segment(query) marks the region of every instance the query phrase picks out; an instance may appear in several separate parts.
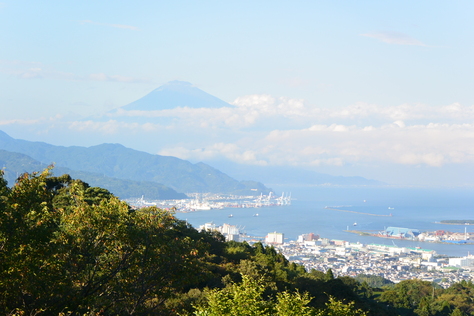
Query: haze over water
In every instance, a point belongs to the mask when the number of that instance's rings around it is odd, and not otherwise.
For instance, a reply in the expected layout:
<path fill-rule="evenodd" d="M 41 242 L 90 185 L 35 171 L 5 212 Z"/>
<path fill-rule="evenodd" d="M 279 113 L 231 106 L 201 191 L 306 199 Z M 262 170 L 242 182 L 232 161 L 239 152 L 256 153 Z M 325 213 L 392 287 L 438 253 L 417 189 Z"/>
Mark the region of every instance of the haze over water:
<path fill-rule="evenodd" d="M 298 235 L 312 232 L 326 238 L 335 239 L 340 239 L 352 242 L 373 243 L 411 247 L 417 247 L 436 250 L 438 254 L 443 254 L 451 256 L 464 256 L 474 252 L 474 245 L 457 245 L 387 239 L 374 237 L 361 236 L 346 232 L 347 228 L 351 229 L 380 231 L 389 226 L 404 227 L 427 231 L 443 230 L 455 232 L 474 232 L 474 225 L 446 225 L 435 223 L 443 220 L 454 219 L 463 220 L 474 219 L 473 211 L 474 199 L 471 189 L 461 188 L 451 189 L 391 188 L 373 188 L 363 187 L 359 188 L 295 187 L 290 189 L 286 188 L 283 190 L 292 192 L 293 200 L 291 206 L 241 209 L 226 209 L 177 214 L 178 218 L 187 220 L 196 228 L 205 223 L 212 221 L 217 225 L 227 223 L 243 227 L 245 232 L 250 235 L 264 237 L 267 233 L 275 231 L 284 233 L 287 241 L 296 239 Z M 391 213 L 392 217 L 375 216 L 330 210 L 325 206 L 364 213 L 387 215 Z M 277 190 L 284 189 L 273 187 Z M 258 217 L 254 216 L 258 212 Z M 233 217 L 229 218 L 230 213 Z"/>

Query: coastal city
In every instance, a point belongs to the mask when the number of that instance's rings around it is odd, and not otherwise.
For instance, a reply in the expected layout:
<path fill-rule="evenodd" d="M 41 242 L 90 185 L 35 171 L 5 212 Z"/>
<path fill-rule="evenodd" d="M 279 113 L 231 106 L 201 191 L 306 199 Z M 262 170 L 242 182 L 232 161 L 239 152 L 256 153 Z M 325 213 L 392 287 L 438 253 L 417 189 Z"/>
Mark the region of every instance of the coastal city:
<path fill-rule="evenodd" d="M 198 226 L 198 230 L 218 231 L 229 241 L 245 241 L 251 244 L 258 242 L 273 246 L 279 251 L 290 261 L 303 265 L 308 272 L 313 269 L 325 272 L 331 269 L 335 276 L 347 276 L 354 277 L 360 274 L 380 276 L 395 283 L 410 279 L 418 279 L 436 283 L 445 288 L 462 280 L 474 280 L 474 255 L 454 258 L 439 254 L 433 250 L 416 247 L 398 247 L 392 240 L 392 245 L 380 244 L 366 244 L 341 240 L 328 239 L 312 233 L 299 235 L 297 240 L 287 241 L 282 232 L 270 232 L 264 237 L 249 236 L 238 226 L 225 223 L 219 226 L 212 221 Z M 182 213 L 201 211 L 213 209 L 252 208 L 283 206 L 291 204 L 291 194 L 282 193 L 281 197 L 270 194 L 256 197 L 246 196 L 198 194 L 191 195 L 188 200 L 160 201 L 147 201 L 142 198 L 128 201 L 133 206 L 138 207 L 154 206 Z M 352 233 L 380 237 L 381 240 L 394 239 L 416 240 L 425 242 L 470 243 L 473 238 L 472 233 L 453 233 L 442 230 L 431 232 L 421 232 L 416 229 L 397 227 L 388 227 L 383 231 L 371 233 L 357 230 L 346 230 Z M 258 217 L 258 212 L 253 215 Z"/>
<path fill-rule="evenodd" d="M 210 230 L 218 231 L 224 235 L 227 240 L 246 241 L 251 244 L 259 241 L 273 246 L 283 254 L 290 261 L 303 265 L 308 272 L 313 269 L 325 272 L 330 268 L 335 276 L 347 276 L 354 277 L 360 274 L 380 276 L 395 283 L 410 279 L 418 279 L 436 283 L 445 288 L 464 279 L 474 281 L 474 256 L 470 255 L 464 257 L 452 258 L 438 254 L 433 250 L 419 248 L 399 247 L 395 245 L 351 243 L 343 240 L 332 240 L 318 236 L 312 233 L 299 235 L 296 241 L 285 242 L 284 233 L 274 232 L 268 233 L 264 240 L 241 234 L 237 226 L 226 224 L 219 226 L 209 222 L 200 226 L 199 230 Z"/>
<path fill-rule="evenodd" d="M 462 280 L 473 280 L 474 256 L 469 256 L 461 258 L 449 258 L 438 254 L 432 250 L 415 248 L 399 247 L 392 245 L 351 243 L 341 240 L 332 240 L 317 237 L 312 234 L 300 235 L 297 241 L 274 245 L 291 261 L 302 265 L 309 271 L 313 269 L 321 271 L 332 269 L 335 276 L 349 276 L 354 277 L 360 274 L 377 275 L 396 283 L 409 279 L 420 279 L 424 281 L 434 282 L 445 288 Z"/>

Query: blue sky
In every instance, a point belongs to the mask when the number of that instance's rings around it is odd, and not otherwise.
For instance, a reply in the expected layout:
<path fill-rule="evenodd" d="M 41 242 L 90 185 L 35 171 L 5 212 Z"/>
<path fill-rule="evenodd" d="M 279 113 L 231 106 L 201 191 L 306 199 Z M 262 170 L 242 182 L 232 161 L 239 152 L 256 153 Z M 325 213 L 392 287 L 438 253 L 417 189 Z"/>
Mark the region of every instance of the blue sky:
<path fill-rule="evenodd" d="M 93 145 L 103 142 L 115 142 L 154 153 L 175 155 L 192 161 L 228 159 L 237 163 L 291 166 L 344 175 L 360 175 L 390 182 L 407 184 L 437 181 L 461 184 L 469 181 L 461 170 L 472 170 L 474 160 L 474 96 L 472 92 L 474 44 L 473 1 L 132 1 L 0 1 L 0 128 L 14 137 L 63 145 Z M 171 80 L 184 80 L 236 107 L 213 112 L 181 109 L 172 125 L 125 125 L 114 119 L 101 123 L 88 119 L 129 103 Z M 187 128 L 192 125 L 201 137 L 192 139 Z"/>

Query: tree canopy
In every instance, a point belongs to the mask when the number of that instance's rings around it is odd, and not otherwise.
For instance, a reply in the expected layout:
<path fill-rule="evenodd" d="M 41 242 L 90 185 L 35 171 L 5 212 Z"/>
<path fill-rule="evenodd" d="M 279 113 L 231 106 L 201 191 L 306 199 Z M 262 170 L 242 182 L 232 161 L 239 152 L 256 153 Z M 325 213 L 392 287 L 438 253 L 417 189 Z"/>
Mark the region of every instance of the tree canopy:
<path fill-rule="evenodd" d="M 41 173 L 24 174 L 10 190 L 3 179 L 0 183 L 0 262 L 2 266 L 0 277 L 0 299 L 4 314 L 15 312 L 30 314 L 88 313 L 131 314 L 157 309 L 176 291 L 200 280 L 202 262 L 198 257 L 206 248 L 204 243 L 190 226 L 176 219 L 171 213 L 152 207 L 139 211 L 135 211 L 104 189 L 90 187 L 84 182 L 65 176 L 57 178 L 50 177 L 48 169 Z"/>
<path fill-rule="evenodd" d="M 463 281 L 445 290 L 425 281 L 409 280 L 388 286 L 386 280 L 365 276 L 359 278 L 361 282 L 349 277 L 335 277 L 332 271 L 307 271 L 301 266 L 290 262 L 274 248 L 258 243 L 251 245 L 245 242 L 225 242 L 223 236 L 215 232 L 199 232 L 185 222 L 177 219 L 172 212 L 152 207 L 135 210 L 105 189 L 90 186 L 69 176 L 52 177 L 49 168 L 39 173 L 23 174 L 10 189 L 0 171 L 0 313 L 7 315 L 248 315 L 468 315 L 474 313 L 473 295 L 474 284 Z"/>

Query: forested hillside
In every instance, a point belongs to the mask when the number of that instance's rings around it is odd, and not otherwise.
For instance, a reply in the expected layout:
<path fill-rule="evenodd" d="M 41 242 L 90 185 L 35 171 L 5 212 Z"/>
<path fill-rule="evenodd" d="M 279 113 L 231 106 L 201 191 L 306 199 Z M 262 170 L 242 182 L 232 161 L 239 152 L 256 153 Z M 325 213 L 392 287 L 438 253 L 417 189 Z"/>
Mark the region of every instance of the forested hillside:
<path fill-rule="evenodd" d="M 253 181 L 239 181 L 204 163 L 194 163 L 174 157 L 155 155 L 125 147 L 119 144 L 104 144 L 88 147 L 73 146 L 67 147 L 53 145 L 41 142 L 32 142 L 13 138 L 0 130 L 0 149 L 27 155 L 43 164 L 48 165 L 54 163 L 59 167 L 65 167 L 71 170 L 97 174 L 111 178 L 134 181 L 155 182 L 169 187 L 181 193 L 203 192 L 245 194 L 259 195 L 261 193 L 268 194 L 271 190 L 261 183 Z"/>
<path fill-rule="evenodd" d="M 360 277 L 361 283 L 350 277 L 335 278 L 331 271 L 305 271 L 303 267 L 289 262 L 273 248 L 258 244 L 224 242 L 222 235 L 211 232 L 199 232 L 185 222 L 177 219 L 170 212 L 153 207 L 135 210 L 103 188 L 92 187 L 80 180 L 75 180 L 68 176 L 53 177 L 48 169 L 40 173 L 22 175 L 11 189 L 0 176 L 0 313 L 7 315 L 277 315 L 466 315 L 474 312 L 473 296 L 474 287 L 472 283 L 463 282 L 446 289 L 436 288 L 430 283 L 418 280 L 408 280 L 395 285 L 368 276 Z"/>
<path fill-rule="evenodd" d="M 148 181 L 136 181 L 120 179 L 106 176 L 104 174 L 73 170 L 63 167 L 55 167 L 53 171 L 55 175 L 59 176 L 64 174 L 68 174 L 76 178 L 79 178 L 94 186 L 99 186 L 107 189 L 122 199 L 133 198 L 144 196 L 148 199 L 159 199 L 163 200 L 170 199 L 184 199 L 188 198 L 184 193 L 180 193 L 159 183 Z M 0 150 L 0 165 L 4 170 L 4 178 L 10 183 L 14 183 L 18 176 L 26 172 L 31 172 L 44 169 L 48 166 L 28 156 L 23 154 Z"/>

